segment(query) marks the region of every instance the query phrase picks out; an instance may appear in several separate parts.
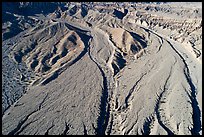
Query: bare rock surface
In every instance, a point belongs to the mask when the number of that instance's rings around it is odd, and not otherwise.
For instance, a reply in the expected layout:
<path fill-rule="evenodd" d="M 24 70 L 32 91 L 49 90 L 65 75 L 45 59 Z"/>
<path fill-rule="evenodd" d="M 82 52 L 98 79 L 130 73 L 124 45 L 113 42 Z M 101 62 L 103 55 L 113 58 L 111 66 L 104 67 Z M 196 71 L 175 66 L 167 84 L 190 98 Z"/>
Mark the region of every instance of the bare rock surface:
<path fill-rule="evenodd" d="M 2 7 L 2 122 L 2 134 L 7 135 L 136 135 L 202 135 L 202 36 L 202 7 L 200 2 L 162 2 L 158 3 L 124 2 L 105 3 L 85 2 L 80 3 L 74 2 L 17 2 L 13 3 L 3 2 Z"/>

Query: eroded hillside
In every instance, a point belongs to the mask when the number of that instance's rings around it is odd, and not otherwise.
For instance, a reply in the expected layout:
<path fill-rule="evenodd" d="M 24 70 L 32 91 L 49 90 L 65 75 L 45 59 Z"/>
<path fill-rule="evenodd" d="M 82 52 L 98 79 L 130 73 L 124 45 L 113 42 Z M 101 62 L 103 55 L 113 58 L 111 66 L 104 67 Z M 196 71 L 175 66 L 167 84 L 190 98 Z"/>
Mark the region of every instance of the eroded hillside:
<path fill-rule="evenodd" d="M 202 24 L 202 8 L 201 3 L 94 3 L 78 3 L 74 2 L 44 3 L 21 3 L 2 3 L 2 41 L 2 135 L 33 135 L 37 134 L 44 135 L 90 135 L 116 135 L 121 134 L 133 135 L 137 134 L 152 135 L 162 134 L 167 135 L 202 135 L 202 129 Z"/>

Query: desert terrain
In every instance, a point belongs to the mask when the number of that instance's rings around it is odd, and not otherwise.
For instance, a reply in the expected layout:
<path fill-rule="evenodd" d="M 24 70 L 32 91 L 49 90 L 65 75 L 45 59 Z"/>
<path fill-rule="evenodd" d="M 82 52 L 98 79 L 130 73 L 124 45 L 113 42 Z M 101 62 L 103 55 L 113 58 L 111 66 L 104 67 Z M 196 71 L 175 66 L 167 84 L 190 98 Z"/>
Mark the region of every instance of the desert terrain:
<path fill-rule="evenodd" d="M 2 2 L 2 135 L 9 135 L 202 135 L 202 2 L 101 2 Z"/>

